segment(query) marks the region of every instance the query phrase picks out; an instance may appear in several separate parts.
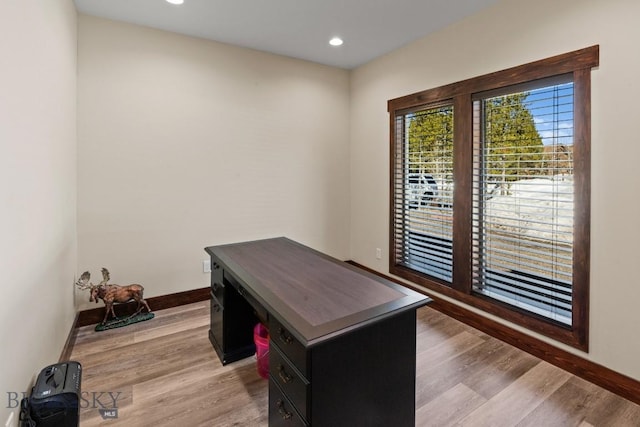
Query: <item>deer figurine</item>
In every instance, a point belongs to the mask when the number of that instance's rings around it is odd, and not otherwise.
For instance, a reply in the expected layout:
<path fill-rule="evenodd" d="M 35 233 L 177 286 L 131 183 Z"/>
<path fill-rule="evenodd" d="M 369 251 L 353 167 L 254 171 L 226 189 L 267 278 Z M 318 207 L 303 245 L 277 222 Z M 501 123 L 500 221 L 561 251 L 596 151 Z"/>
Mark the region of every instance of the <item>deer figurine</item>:
<path fill-rule="evenodd" d="M 102 324 L 105 324 L 110 312 L 115 319 L 116 317 L 113 307 L 113 303 L 125 303 L 132 300 L 138 302 L 137 311 L 129 317 L 135 316 L 141 312 L 143 308 L 146 308 L 147 312 L 151 312 L 148 304 L 143 298 L 144 287 L 138 284 L 132 284 L 127 286 L 123 286 L 112 284 L 108 284 L 110 277 L 110 273 L 106 268 L 102 268 L 103 280 L 97 285 L 90 284 L 90 273 L 87 271 L 83 273 L 76 283 L 77 287 L 82 290 L 90 289 L 90 302 L 94 301 L 98 304 L 98 299 L 102 299 L 106 308 L 106 312 Z"/>

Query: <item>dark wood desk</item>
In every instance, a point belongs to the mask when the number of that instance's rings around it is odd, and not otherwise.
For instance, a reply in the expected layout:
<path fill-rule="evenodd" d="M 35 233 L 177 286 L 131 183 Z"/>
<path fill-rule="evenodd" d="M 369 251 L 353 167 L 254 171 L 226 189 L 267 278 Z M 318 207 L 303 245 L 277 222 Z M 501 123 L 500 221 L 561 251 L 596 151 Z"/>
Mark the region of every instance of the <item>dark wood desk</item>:
<path fill-rule="evenodd" d="M 430 301 L 427 297 L 285 238 L 272 239 L 211 247 L 204 249 L 210 254 L 212 267 L 211 318 L 210 340 L 222 363 L 226 364 L 254 354 L 253 327 L 259 320 L 268 326 L 270 334 L 269 369 L 269 426 L 376 426 L 413 427 L 415 422 L 416 309 Z"/>

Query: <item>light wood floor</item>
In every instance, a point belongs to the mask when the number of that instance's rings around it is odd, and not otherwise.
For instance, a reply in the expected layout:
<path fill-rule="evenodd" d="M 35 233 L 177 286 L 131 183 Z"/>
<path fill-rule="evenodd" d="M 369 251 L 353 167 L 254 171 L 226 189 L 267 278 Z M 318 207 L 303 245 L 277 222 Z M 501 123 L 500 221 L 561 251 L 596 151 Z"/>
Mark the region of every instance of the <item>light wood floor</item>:
<path fill-rule="evenodd" d="M 222 367 L 208 340 L 209 302 L 202 302 L 156 312 L 154 319 L 124 328 L 95 333 L 92 326 L 80 328 L 71 359 L 79 361 L 83 365 L 81 427 L 104 425 L 146 426 L 267 426 L 267 382 L 258 376 L 253 357 Z M 640 426 L 640 406 L 622 398 L 427 307 L 418 310 L 417 340 L 416 426 L 621 426 Z M 109 409 L 117 407 L 117 419 L 103 419 L 98 408 Z"/>

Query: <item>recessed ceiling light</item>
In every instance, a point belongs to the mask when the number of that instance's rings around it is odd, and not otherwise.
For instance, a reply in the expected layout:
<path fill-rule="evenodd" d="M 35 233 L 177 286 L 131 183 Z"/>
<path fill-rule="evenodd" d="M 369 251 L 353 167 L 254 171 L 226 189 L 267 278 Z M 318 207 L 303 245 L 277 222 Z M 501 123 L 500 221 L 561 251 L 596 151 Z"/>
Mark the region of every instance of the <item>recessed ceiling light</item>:
<path fill-rule="evenodd" d="M 343 44 L 343 40 L 342 39 L 338 37 L 333 37 L 329 42 L 330 45 L 335 46 L 339 46 Z"/>
<path fill-rule="evenodd" d="M 184 0 L 165 0 L 169 3 L 176 5 L 180 5 L 184 3 Z"/>

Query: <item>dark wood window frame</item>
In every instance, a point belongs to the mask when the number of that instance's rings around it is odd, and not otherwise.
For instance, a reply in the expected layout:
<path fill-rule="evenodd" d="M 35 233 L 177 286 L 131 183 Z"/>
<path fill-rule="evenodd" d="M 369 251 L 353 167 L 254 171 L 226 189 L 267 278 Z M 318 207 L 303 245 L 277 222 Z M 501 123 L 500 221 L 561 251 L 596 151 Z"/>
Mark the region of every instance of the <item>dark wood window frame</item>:
<path fill-rule="evenodd" d="M 584 351 L 588 351 L 590 248 L 590 207 L 591 69 L 599 65 L 599 46 L 587 48 L 489 74 L 394 99 L 388 101 L 388 110 L 390 114 L 390 254 L 389 267 L 390 273 L 414 283 Z M 471 238 L 472 234 L 473 106 L 472 99 L 475 94 L 533 82 L 566 74 L 572 74 L 574 86 L 574 204 L 574 240 L 572 296 L 572 326 L 561 325 L 530 313 L 472 293 L 472 283 Z M 395 121 L 397 115 L 406 111 L 443 102 L 452 103 L 455 111 L 453 156 L 454 160 L 453 262 L 453 282 L 447 283 L 397 263 L 394 229 L 395 201 L 396 148 Z"/>

